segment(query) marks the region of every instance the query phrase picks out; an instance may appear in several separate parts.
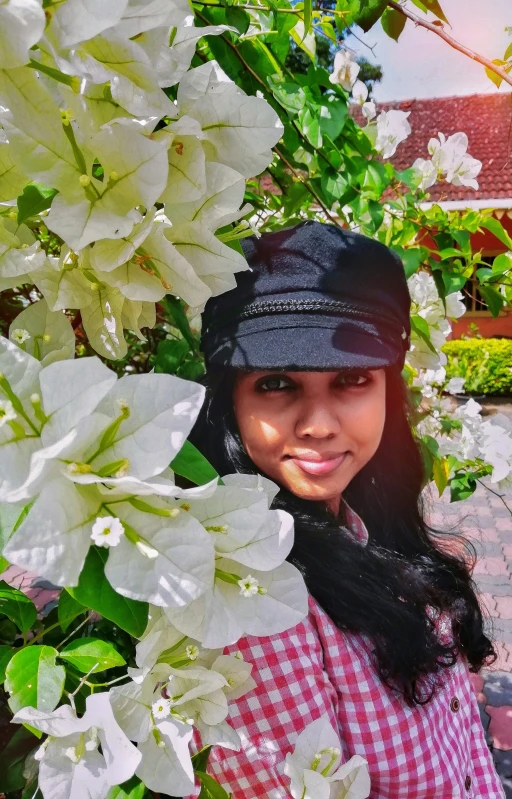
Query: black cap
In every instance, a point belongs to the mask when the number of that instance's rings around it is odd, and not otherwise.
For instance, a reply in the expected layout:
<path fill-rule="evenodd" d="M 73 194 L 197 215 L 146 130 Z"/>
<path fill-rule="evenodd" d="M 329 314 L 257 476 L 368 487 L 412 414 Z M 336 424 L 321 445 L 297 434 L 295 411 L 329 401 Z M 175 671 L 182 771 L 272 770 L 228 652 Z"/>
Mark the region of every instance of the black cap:
<path fill-rule="evenodd" d="M 410 337 L 410 298 L 402 262 L 388 247 L 373 239 L 335 226 L 307 220 L 294 227 L 242 240 L 242 246 L 251 271 L 236 273 L 237 287 L 207 301 L 203 314 L 201 343 L 206 364 L 248 369 L 328 370 L 342 368 L 380 368 L 395 363 L 402 369 Z"/>

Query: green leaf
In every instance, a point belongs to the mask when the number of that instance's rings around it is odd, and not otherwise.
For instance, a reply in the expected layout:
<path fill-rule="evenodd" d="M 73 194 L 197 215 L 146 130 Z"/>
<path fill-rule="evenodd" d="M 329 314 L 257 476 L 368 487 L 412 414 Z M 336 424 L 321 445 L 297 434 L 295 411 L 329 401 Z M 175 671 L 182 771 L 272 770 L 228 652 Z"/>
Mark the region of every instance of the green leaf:
<path fill-rule="evenodd" d="M 6 689 L 10 694 L 9 705 L 13 713 L 26 706 L 31 706 L 41 710 L 50 712 L 55 709 L 61 697 L 65 678 L 65 667 L 56 664 L 57 650 L 52 647 L 43 645 L 33 645 L 17 651 L 7 665 L 5 685 Z"/>
<path fill-rule="evenodd" d="M 320 114 L 319 119 L 320 129 L 322 134 L 329 137 L 331 141 L 335 141 L 341 133 L 346 121 L 348 112 L 348 108 L 347 104 L 334 95 L 323 97 L 322 103 L 319 107 Z"/>
<path fill-rule="evenodd" d="M 227 24 L 236 28 L 240 34 L 245 34 L 250 24 L 250 18 L 246 11 L 241 8 L 238 8 L 234 6 L 228 6 L 225 11 Z"/>
<path fill-rule="evenodd" d="M 507 48 L 504 54 L 503 59 L 503 60 L 508 61 L 512 56 L 512 43 L 510 43 Z"/>
<path fill-rule="evenodd" d="M 497 317 L 500 311 L 502 310 L 505 300 L 502 294 L 493 287 L 489 285 L 479 285 L 479 290 L 494 318 Z"/>
<path fill-rule="evenodd" d="M 343 195 L 348 187 L 346 178 L 341 174 L 327 167 L 322 173 L 321 180 L 321 188 L 330 206 Z"/>
<path fill-rule="evenodd" d="M 112 787 L 108 793 L 105 799 L 144 799 L 146 794 L 149 796 L 145 785 L 134 775 L 132 778 L 121 785 Z"/>
<path fill-rule="evenodd" d="M 157 349 L 155 363 L 155 372 L 159 373 L 176 374 L 183 360 L 189 351 L 189 343 L 184 339 L 167 339 L 159 342 Z"/>
<path fill-rule="evenodd" d="M 505 273 L 512 269 L 512 260 L 510 256 L 505 253 L 503 253 L 495 257 L 492 266 L 492 271 L 495 273 Z"/>
<path fill-rule="evenodd" d="M 6 645 L 0 645 L 0 684 L 4 683 L 5 677 L 5 673 L 6 667 L 12 656 L 17 650 L 13 648 Z"/>
<path fill-rule="evenodd" d="M 22 592 L 17 589 L 10 586 L 4 581 L 0 581 L 0 613 L 4 615 L 17 625 L 20 630 L 25 634 L 32 626 L 37 618 L 37 611 L 33 602 Z"/>
<path fill-rule="evenodd" d="M 498 88 L 500 87 L 503 79 L 495 72 L 487 67 L 485 67 L 485 72 L 487 76 L 496 86 Z M 497 65 L 500 65 L 498 60 L 493 60 L 493 63 L 497 63 Z"/>
<path fill-rule="evenodd" d="M 198 350 L 198 341 L 192 332 L 187 318 L 185 312 L 185 305 L 183 301 L 170 295 L 166 295 L 166 297 L 161 300 L 161 304 L 166 312 L 171 323 L 176 326 L 192 349 Z"/>
<path fill-rule="evenodd" d="M 440 496 L 442 496 L 448 484 L 450 469 L 449 463 L 446 458 L 435 457 L 433 461 L 433 466 L 432 475 Z"/>
<path fill-rule="evenodd" d="M 397 42 L 403 30 L 407 20 L 407 17 L 399 12 L 392 8 L 387 8 L 381 18 L 381 23 L 384 30 L 387 35 Z"/>
<path fill-rule="evenodd" d="M 303 10 L 304 28 L 305 34 L 309 33 L 311 28 L 312 16 L 312 0 L 304 0 L 304 12 Z"/>
<path fill-rule="evenodd" d="M 116 650 L 111 643 L 98 639 L 85 637 L 73 641 L 66 645 L 66 647 L 60 651 L 59 657 L 70 663 L 79 671 L 83 673 L 95 673 L 119 666 L 125 665 L 126 661 Z"/>
<path fill-rule="evenodd" d="M 86 608 L 69 594 L 67 590 L 63 589 L 60 594 L 58 606 L 58 617 L 59 623 L 63 632 L 66 632 L 73 620 L 85 612 Z"/>
<path fill-rule="evenodd" d="M 24 787 L 26 781 L 23 775 L 24 766 L 26 757 L 36 746 L 39 747 L 39 741 L 24 727 L 19 727 L 14 733 L 7 744 L 2 750 L 2 756 L 0 759 L 0 793 L 9 793 L 20 790 Z"/>
<path fill-rule="evenodd" d="M 306 96 L 302 87 L 294 83 L 278 83 L 269 78 L 269 82 L 274 96 L 281 105 L 291 114 L 295 114 L 302 110 L 306 100 Z"/>
<path fill-rule="evenodd" d="M 31 217 L 35 216 L 39 214 L 50 207 L 54 197 L 57 193 L 57 190 L 43 184 L 35 183 L 31 183 L 24 187 L 23 193 L 17 198 L 18 215 L 17 220 L 18 224 L 22 224 Z"/>
<path fill-rule="evenodd" d="M 114 623 L 134 637 L 141 637 L 147 625 L 148 611 L 148 604 L 124 597 L 114 591 L 104 574 L 104 564 L 109 554 L 103 548 L 91 547 L 87 556 L 84 567 L 80 575 L 78 586 L 71 588 L 67 588 L 72 597 L 86 607 L 96 611 Z"/>
<path fill-rule="evenodd" d="M 197 485 L 202 485 L 219 476 L 218 474 L 208 461 L 191 442 L 185 441 L 183 446 L 169 466 L 177 474 L 182 476 L 191 481 Z"/>
<path fill-rule="evenodd" d="M 206 772 L 209 757 L 212 747 L 210 746 L 205 746 L 191 758 L 192 760 L 193 767 L 195 771 Z"/>
<path fill-rule="evenodd" d="M 469 473 L 458 475 L 450 481 L 450 496 L 451 502 L 459 501 L 469 498 L 475 491 L 477 486 L 476 479 Z"/>
<path fill-rule="evenodd" d="M 306 107 L 299 113 L 298 120 L 302 131 L 312 146 L 318 149 L 322 146 L 322 135 L 320 125 L 320 118 L 312 108 Z"/>
<path fill-rule="evenodd" d="M 411 327 L 414 332 L 425 342 L 430 350 L 435 354 L 437 354 L 437 351 L 433 345 L 430 339 L 429 327 L 427 322 L 421 317 L 417 315 L 411 315 Z"/>
<path fill-rule="evenodd" d="M 408 278 L 417 272 L 424 259 L 424 252 L 423 248 L 414 247 L 406 248 L 395 244 L 392 248 L 403 262 L 406 276 Z"/>
<path fill-rule="evenodd" d="M 440 19 L 449 24 L 449 22 L 442 9 L 438 0 L 412 0 L 413 3 L 419 8 L 424 11 L 429 11 L 431 12 Z"/>
<path fill-rule="evenodd" d="M 466 282 L 466 278 L 461 274 L 446 270 L 442 270 L 441 274 L 443 283 L 445 290 L 445 296 L 454 292 L 462 290 Z"/>
<path fill-rule="evenodd" d="M 360 0 L 360 10 L 356 15 L 354 20 L 366 33 L 375 24 L 382 15 L 386 9 L 388 4 L 387 0 Z"/>
<path fill-rule="evenodd" d="M 482 227 L 488 230 L 501 242 L 509 249 L 512 250 L 512 239 L 504 228 L 500 221 L 494 217 L 490 217 L 481 222 L 481 227 Z"/>
<path fill-rule="evenodd" d="M 201 790 L 198 799 L 230 799 L 230 795 L 225 790 L 216 780 L 206 773 L 196 771 L 195 776 L 199 779 L 201 786 Z"/>

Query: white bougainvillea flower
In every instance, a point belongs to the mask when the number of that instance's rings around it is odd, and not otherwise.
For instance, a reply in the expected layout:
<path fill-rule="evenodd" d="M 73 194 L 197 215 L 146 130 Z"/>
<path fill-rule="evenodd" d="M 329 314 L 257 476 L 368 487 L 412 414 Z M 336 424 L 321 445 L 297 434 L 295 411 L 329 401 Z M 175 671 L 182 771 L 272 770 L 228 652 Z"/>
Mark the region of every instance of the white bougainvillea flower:
<path fill-rule="evenodd" d="M 203 304 L 211 295 L 211 291 L 205 283 L 196 273 L 193 267 L 165 235 L 168 226 L 158 220 L 151 228 L 145 228 L 144 239 L 141 232 L 137 235 L 137 246 L 130 259 L 110 270 L 102 271 L 102 253 L 107 250 L 107 268 L 113 261 L 108 259 L 109 250 L 113 255 L 115 242 L 107 240 L 100 241 L 91 250 L 91 260 L 102 280 L 114 287 L 126 298 L 133 301 L 149 301 L 155 303 L 171 291 L 193 305 Z M 128 252 L 127 239 L 121 239 L 120 246 Z"/>
<path fill-rule="evenodd" d="M 189 264 L 193 264 L 196 275 L 205 283 L 213 296 L 236 287 L 235 273 L 249 269 L 246 260 L 240 253 L 224 244 L 210 231 L 204 226 L 198 222 L 189 222 L 165 228 L 164 235 Z"/>
<path fill-rule="evenodd" d="M 459 132 L 452 135 L 447 138 L 443 133 L 438 133 L 438 138 L 433 138 L 429 140 L 428 147 L 428 151 L 439 174 L 446 173 L 455 166 L 460 163 L 467 151 L 468 143 L 468 139 L 466 133 Z"/>
<path fill-rule="evenodd" d="M 193 733 L 192 725 L 170 718 L 158 721 L 147 740 L 138 744 L 138 749 L 142 756 L 141 763 L 135 773 L 149 790 L 170 795 L 175 794 L 183 796 L 191 795 L 194 791 L 194 775 L 189 746 Z"/>
<path fill-rule="evenodd" d="M 282 564 L 288 555 L 293 544 L 293 516 L 281 510 L 269 510 L 269 496 L 263 491 L 246 488 L 236 482 L 233 484 L 219 485 L 211 497 L 203 499 L 189 499 L 190 513 L 203 524 L 205 530 L 209 532 L 218 556 L 227 557 L 244 565 L 251 569 L 269 571 Z M 247 590 L 256 593 L 258 588 L 252 590 L 248 584 Z"/>
<path fill-rule="evenodd" d="M 25 350 L 41 361 L 42 366 L 46 366 L 55 361 L 73 358 L 75 353 L 75 335 L 70 321 L 62 311 L 52 312 L 44 299 L 30 305 L 15 318 L 9 329 L 9 335 L 12 340 L 25 345 Z M 24 334 L 22 338 L 16 337 L 16 331 L 21 329 Z"/>
<path fill-rule="evenodd" d="M 11 69 L 28 63 L 30 58 L 29 51 L 39 40 L 43 34 L 46 22 L 45 14 L 41 4 L 38 0 L 5 0 L 0 6 L 0 69 Z"/>
<path fill-rule="evenodd" d="M 108 31 L 82 43 L 70 51 L 69 61 L 73 74 L 97 84 L 109 82 L 113 99 L 131 114 L 142 117 L 155 116 L 175 116 L 175 106 L 158 85 L 158 79 L 148 56 L 142 47 L 136 42 Z"/>
<path fill-rule="evenodd" d="M 61 706 L 51 713 L 43 712 L 31 707 L 24 708 L 14 715 L 13 722 L 27 724 L 49 736 L 35 757 L 39 760 L 39 787 L 45 799 L 75 799 L 79 796 L 85 796 L 84 790 L 87 786 L 87 796 L 91 799 L 104 799 L 110 787 L 123 783 L 133 775 L 141 760 L 141 754 L 124 734 L 114 718 L 107 693 L 89 695 L 86 700 L 86 712 L 78 719 L 74 710 L 68 705 Z M 101 744 L 101 754 L 97 749 Z"/>
<path fill-rule="evenodd" d="M 176 197 L 166 192 L 161 199 L 166 203 L 165 210 L 172 223 L 178 225 L 184 222 L 200 222 L 213 232 L 222 227 L 236 220 L 244 213 L 244 209 L 239 209 L 243 202 L 245 187 L 245 181 L 239 173 L 222 164 L 214 162 L 206 162 L 204 171 L 205 175 L 205 183 L 204 190 L 195 200 L 192 196 L 189 201 L 176 204 Z M 172 151 L 175 143 L 170 149 Z"/>
<path fill-rule="evenodd" d="M 158 55 L 155 66 L 158 75 L 159 85 L 167 87 L 177 84 L 183 77 L 190 67 L 199 40 L 204 36 L 219 35 L 227 31 L 233 31 L 238 33 L 237 29 L 230 26 L 224 25 L 196 27 L 194 23 L 194 16 L 189 14 L 183 24 L 179 26 L 173 39 L 171 47 L 155 47 L 155 34 L 159 35 L 160 31 L 152 31 L 150 35 L 143 38 L 141 45 L 151 57 L 151 50 Z"/>
<path fill-rule="evenodd" d="M 162 192 L 166 184 L 168 168 L 166 141 L 156 142 L 134 129 L 114 122 L 92 137 L 90 144 L 110 179 L 102 182 L 91 176 L 82 188 L 82 199 L 75 194 L 69 201 L 63 193 L 56 196 L 46 221 L 48 227 L 62 237 L 71 248 L 77 251 L 96 240 L 104 238 L 121 238 L 130 235 L 134 224 L 134 216 L 125 216 L 139 205 L 151 208 Z"/>
<path fill-rule="evenodd" d="M 96 545 L 108 548 L 119 544 L 122 536 L 124 535 L 124 528 L 122 523 L 118 518 L 110 516 L 103 516 L 97 518 L 92 527 L 91 538 Z"/>
<path fill-rule="evenodd" d="M 104 4 L 99 0 L 90 0 L 86 3 L 81 0 L 68 0 L 51 8 L 50 22 L 46 31 L 47 37 L 60 48 L 67 48 L 78 43 L 92 38 L 119 22 L 127 6 L 127 0 L 110 0 L 108 4 Z"/>
<path fill-rule="evenodd" d="M 30 339 L 30 335 L 26 329 L 22 328 L 13 328 L 10 332 L 9 336 L 11 340 L 19 346 L 21 346 Z"/>
<path fill-rule="evenodd" d="M 178 92 L 178 104 L 181 114 L 185 114 L 197 120 L 201 125 L 205 141 L 209 143 L 214 154 L 211 159 L 207 152 L 207 158 L 221 162 L 247 177 L 261 173 L 272 160 L 272 148 L 282 136 L 283 127 L 277 115 L 268 103 L 262 99 L 248 96 L 221 72 L 216 62 L 210 62 L 189 71 L 180 82 Z"/>
<path fill-rule="evenodd" d="M 23 190 L 28 181 L 27 177 L 22 173 L 12 154 L 4 131 L 0 130 L 0 202 L 10 201 L 18 196 Z"/>
<path fill-rule="evenodd" d="M 504 481 L 512 475 L 512 425 L 507 417 L 503 414 L 494 415 L 492 422 L 486 421 L 481 425 L 479 446 L 481 457 L 494 468 L 488 482 L 495 484 Z"/>
<path fill-rule="evenodd" d="M 358 104 L 362 106 L 366 102 L 368 95 L 368 88 L 365 83 L 357 79 L 352 88 L 352 97 L 354 101 Z"/>
<path fill-rule="evenodd" d="M 446 180 L 454 185 L 461 186 L 468 186 L 478 191 L 479 185 L 476 179 L 482 168 L 482 162 L 468 155 L 464 155 L 461 161 L 453 166 L 447 171 Z"/>
<path fill-rule="evenodd" d="M 45 253 L 26 225 L 18 226 L 15 219 L 5 218 L 0 218 L 0 290 L 12 288 L 27 283 L 32 283 L 31 273 L 43 267 L 46 259 Z"/>
<path fill-rule="evenodd" d="M 188 796 L 194 790 L 194 779 L 189 745 L 193 732 L 192 725 L 184 721 L 181 713 L 161 695 L 161 686 L 167 683 L 169 674 L 169 666 L 163 663 L 153 668 L 149 673 L 130 669 L 131 681 L 125 685 L 113 687 L 109 692 L 111 705 L 117 722 L 128 737 L 138 743 L 138 749 L 143 757 L 136 774 L 150 790 L 168 793 L 172 791 Z M 156 715 L 152 710 L 156 707 Z"/>
<path fill-rule="evenodd" d="M 367 126 L 364 130 L 370 138 L 377 152 L 381 154 L 383 158 L 389 158 L 394 155 L 399 144 L 408 137 L 411 132 L 411 128 L 407 118 L 411 113 L 393 109 L 388 111 L 382 111 L 378 116 L 376 120 Z"/>
<path fill-rule="evenodd" d="M 364 116 L 368 122 L 374 119 L 377 113 L 375 103 L 372 101 L 368 101 L 363 104 L 362 108 L 362 112 Z"/>
<path fill-rule="evenodd" d="M 366 761 L 358 755 L 353 756 L 347 763 L 340 765 L 341 759 L 340 742 L 338 737 L 327 718 L 323 717 L 309 724 L 297 738 L 294 751 L 286 756 L 285 774 L 290 778 L 291 784 L 290 788 L 293 799 L 366 799 L 370 793 L 370 780 Z"/>
<path fill-rule="evenodd" d="M 156 511 L 169 512 L 167 517 L 138 510 L 128 503 L 119 503 L 115 508 L 125 532 L 118 545 L 110 551 L 105 570 L 106 577 L 117 592 L 132 599 L 145 600 L 162 607 L 183 607 L 202 595 L 209 587 L 213 579 L 214 567 L 214 549 L 211 539 L 196 519 L 186 512 L 172 517 L 165 504 L 154 500 L 153 505 Z"/>
<path fill-rule="evenodd" d="M 220 648 L 234 643 L 244 635 L 264 636 L 277 634 L 298 624 L 307 614 L 307 593 L 302 576 L 294 566 L 286 562 L 272 571 L 264 572 L 251 569 L 251 576 L 258 581 L 258 592 L 245 598 L 240 595 L 239 581 L 247 577 L 249 570 L 235 561 L 220 559 L 216 561 L 215 581 L 208 591 L 184 609 L 166 608 L 165 612 L 171 623 L 185 634 L 199 641 L 207 648 Z"/>
<path fill-rule="evenodd" d="M 330 82 L 341 86 L 347 91 L 351 90 L 355 83 L 360 70 L 360 66 L 356 61 L 353 53 L 345 48 L 337 52 L 334 59 L 333 71 L 329 77 Z"/>
<path fill-rule="evenodd" d="M 3 412 L 0 433 L 0 501 L 6 500 L 10 493 L 26 480 L 29 472 L 31 455 L 40 447 L 39 439 L 33 434 L 39 430 L 30 398 L 40 390 L 38 377 L 41 367 L 39 362 L 21 349 L 13 342 L 0 337 L 0 396 Z"/>
<path fill-rule="evenodd" d="M 37 77 L 32 69 L 20 68 L 0 71 L 0 107 L 0 117 L 7 136 L 12 155 L 16 162 L 23 165 L 23 170 L 31 179 L 68 193 L 79 189 L 80 172 L 70 143 L 64 132 L 60 112 L 50 93 Z"/>
<path fill-rule="evenodd" d="M 462 393 L 466 379 L 459 377 L 452 377 L 448 382 L 445 387 L 445 391 L 451 394 L 458 394 Z"/>
<path fill-rule="evenodd" d="M 119 23 L 115 27 L 115 33 L 123 37 L 130 39 L 146 31 L 162 27 L 168 33 L 170 27 L 180 27 L 190 12 L 190 7 L 185 0 L 129 0 L 126 8 Z"/>
<path fill-rule="evenodd" d="M 419 187 L 423 190 L 430 188 L 438 180 L 438 172 L 433 162 L 429 159 L 417 158 L 412 165 L 412 168 L 415 172 L 416 179 Z"/>

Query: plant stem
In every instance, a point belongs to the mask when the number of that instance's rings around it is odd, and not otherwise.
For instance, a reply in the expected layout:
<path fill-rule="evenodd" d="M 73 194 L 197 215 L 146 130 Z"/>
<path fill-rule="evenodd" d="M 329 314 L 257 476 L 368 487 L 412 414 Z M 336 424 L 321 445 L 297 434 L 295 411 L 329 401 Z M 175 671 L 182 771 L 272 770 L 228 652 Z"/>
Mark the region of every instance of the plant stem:
<path fill-rule="evenodd" d="M 56 649 L 60 648 L 71 639 L 74 634 L 80 630 L 83 626 L 89 622 L 94 614 L 94 611 L 91 611 L 85 619 L 66 637 L 63 641 L 56 645 Z M 47 628 L 50 629 L 52 628 Z"/>
<path fill-rule="evenodd" d="M 489 486 L 482 482 L 481 478 L 477 478 L 477 482 L 479 483 L 485 488 L 493 494 L 501 499 L 506 508 L 510 513 L 512 516 L 512 508 L 508 505 L 503 496 L 489 487 Z"/>
<path fill-rule="evenodd" d="M 445 41 L 453 48 L 481 64 L 489 70 L 493 72 L 512 87 L 512 78 L 503 67 L 496 64 L 491 60 L 477 53 L 471 49 L 460 43 L 447 33 L 445 32 L 444 28 L 429 22 L 421 18 L 394 0 L 388 0 L 388 6 L 392 8 L 412 21 L 418 26 L 422 27 L 434 33 Z"/>

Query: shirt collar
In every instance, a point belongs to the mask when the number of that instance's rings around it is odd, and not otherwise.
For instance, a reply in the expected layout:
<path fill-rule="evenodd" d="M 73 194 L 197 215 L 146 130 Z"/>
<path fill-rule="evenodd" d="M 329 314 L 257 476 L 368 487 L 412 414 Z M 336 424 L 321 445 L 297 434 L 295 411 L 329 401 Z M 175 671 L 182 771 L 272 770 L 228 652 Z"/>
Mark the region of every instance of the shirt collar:
<path fill-rule="evenodd" d="M 345 508 L 345 512 L 348 530 L 353 536 L 355 540 L 365 546 L 368 544 L 369 535 L 366 526 L 358 514 L 351 508 L 343 497 L 340 498 L 343 503 Z"/>

